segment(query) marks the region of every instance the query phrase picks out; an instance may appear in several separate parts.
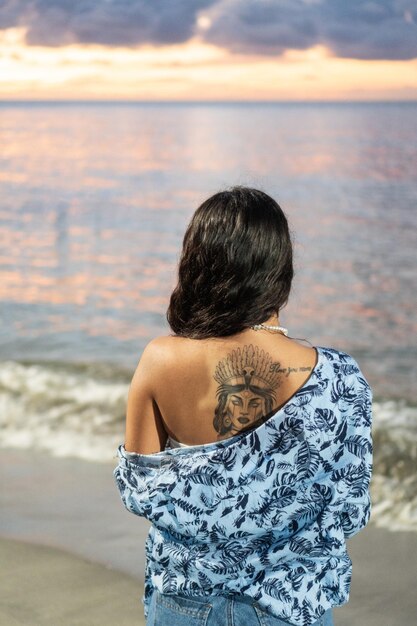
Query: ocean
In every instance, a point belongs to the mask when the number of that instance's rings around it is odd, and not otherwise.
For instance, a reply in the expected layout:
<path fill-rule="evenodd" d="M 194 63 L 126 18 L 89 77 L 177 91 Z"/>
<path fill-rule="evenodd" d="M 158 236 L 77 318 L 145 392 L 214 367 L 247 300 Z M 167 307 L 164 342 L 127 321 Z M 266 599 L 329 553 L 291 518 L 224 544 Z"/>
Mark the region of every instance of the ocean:
<path fill-rule="evenodd" d="M 197 205 L 217 191 L 239 183 L 261 188 L 276 199 L 288 217 L 295 244 L 295 276 L 290 301 L 279 317 L 292 337 L 306 338 L 313 344 L 345 350 L 357 359 L 374 392 L 374 469 L 371 488 L 373 503 L 372 523 L 398 530 L 417 530 L 417 405 L 416 372 L 417 356 L 415 302 L 417 283 L 415 267 L 417 186 L 417 103 L 231 103 L 1 102 L 0 107 L 0 447 L 43 450 L 52 456 L 89 458 L 98 463 L 111 461 L 123 436 L 128 386 L 144 346 L 155 336 L 171 333 L 165 315 L 176 272 L 184 231 Z"/>

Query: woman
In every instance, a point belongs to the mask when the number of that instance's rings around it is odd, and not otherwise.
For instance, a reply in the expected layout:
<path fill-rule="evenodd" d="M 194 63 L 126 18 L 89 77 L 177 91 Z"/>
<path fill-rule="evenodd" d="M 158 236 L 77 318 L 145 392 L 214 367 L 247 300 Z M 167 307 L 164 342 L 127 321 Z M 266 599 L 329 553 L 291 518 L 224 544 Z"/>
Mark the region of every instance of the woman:
<path fill-rule="evenodd" d="M 257 624 L 268 626 L 333 625 L 332 609 L 349 601 L 352 565 L 345 542 L 368 523 L 371 506 L 369 485 L 372 469 L 371 407 L 372 392 L 354 357 L 333 348 L 304 346 L 291 337 L 280 324 L 279 313 L 288 301 L 293 277 L 293 251 L 287 220 L 278 203 L 260 190 L 238 186 L 211 196 L 196 210 L 185 233 L 178 272 L 178 283 L 171 296 L 167 316 L 173 335 L 155 338 L 146 346 L 132 380 L 128 397 L 125 443 L 118 448 L 119 463 L 113 473 L 126 509 L 152 522 L 146 541 L 145 587 L 142 599 L 148 626 L 211 626 Z"/>

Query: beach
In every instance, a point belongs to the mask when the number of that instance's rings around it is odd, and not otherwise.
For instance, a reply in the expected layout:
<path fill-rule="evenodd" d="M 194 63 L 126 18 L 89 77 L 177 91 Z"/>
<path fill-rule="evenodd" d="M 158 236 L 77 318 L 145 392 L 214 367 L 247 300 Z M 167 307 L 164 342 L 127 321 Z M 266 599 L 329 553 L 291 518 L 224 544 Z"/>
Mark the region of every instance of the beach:
<path fill-rule="evenodd" d="M 349 603 L 334 610 L 335 626 L 408 626 L 417 623 L 417 413 L 415 325 L 416 188 L 417 102 L 145 102 L 1 102 L 0 140 L 2 147 L 0 234 L 2 238 L 0 330 L 0 490 L 0 544 L 5 582 L 0 587 L 0 625 L 143 624 L 144 543 L 150 524 L 125 510 L 113 479 L 117 445 L 123 441 L 129 384 L 148 341 L 172 333 L 166 315 L 169 299 L 177 282 L 177 269 L 185 230 L 193 213 L 210 195 L 239 183 L 261 189 L 276 200 L 287 215 L 294 242 L 295 280 L 280 321 L 300 343 L 345 351 L 356 359 L 373 392 L 373 442 L 372 511 L 370 525 L 347 542 L 353 568 Z"/>
<path fill-rule="evenodd" d="M 0 592 L 0 625 L 5 626 L 47 626 L 68 625 L 75 626 L 114 625 L 127 626 L 134 623 L 140 626 L 144 623 L 137 606 L 138 584 L 133 578 L 105 567 L 57 549 L 8 539 L 0 539 L 0 556 L 4 569 L 3 581 Z"/>
<path fill-rule="evenodd" d="M 0 591 L 0 625 L 50 626 L 98 626 L 130 624 L 144 625 L 142 601 L 144 564 L 144 542 L 149 526 L 148 522 L 129 513 L 122 504 L 111 474 L 116 463 L 100 463 L 74 458 L 55 458 L 40 451 L 14 450 L 1 450 L 1 493 L 0 550 L 6 576 Z M 349 603 L 334 610 L 335 626 L 408 626 L 416 622 L 417 610 L 415 587 L 417 576 L 417 533 L 376 528 L 371 521 L 366 528 L 348 541 L 348 551 L 353 563 L 352 582 Z"/>

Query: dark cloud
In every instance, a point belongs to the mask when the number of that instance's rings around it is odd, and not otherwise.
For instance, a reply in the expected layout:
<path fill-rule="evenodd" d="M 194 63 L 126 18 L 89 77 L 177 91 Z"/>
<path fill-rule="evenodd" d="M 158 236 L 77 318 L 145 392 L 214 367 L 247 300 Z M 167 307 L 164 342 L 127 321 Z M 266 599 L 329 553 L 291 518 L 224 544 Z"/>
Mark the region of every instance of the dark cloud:
<path fill-rule="evenodd" d="M 417 0 L 144 0 L 0 0 L 0 29 L 16 26 L 27 26 L 26 42 L 30 45 L 60 46 L 71 43 L 96 43 L 112 46 L 137 46 L 148 43 L 159 45 L 185 42 L 198 32 L 205 41 L 242 54 L 281 55 L 287 48 L 304 49 L 317 44 L 325 44 L 338 57 L 362 59 L 388 59 L 403 60 L 417 57 Z M 212 20 L 199 29 L 197 19 L 200 12 Z"/>
<path fill-rule="evenodd" d="M 262 0 L 230 0 L 221 2 L 212 15 L 212 25 L 205 33 L 205 40 L 239 53 L 255 53 L 269 55 L 277 55 L 282 53 L 288 48 L 304 49 L 316 44 L 319 36 L 318 28 L 311 14 L 305 10 L 304 4 L 295 0 L 266 1 Z"/>
<path fill-rule="evenodd" d="M 288 48 L 305 49 L 316 44 L 323 44 L 329 47 L 337 57 L 364 59 L 388 59 L 403 60 L 417 57 L 417 6 L 415 0 L 382 0 L 374 1 L 352 0 L 223 0 L 213 10 L 212 23 L 205 33 L 206 40 L 239 53 L 255 53 L 267 55 L 279 55 Z"/>
<path fill-rule="evenodd" d="M 71 43 L 95 43 L 112 46 L 134 46 L 147 43 L 159 45 L 185 42 L 192 36 L 198 11 L 212 5 L 215 0 L 0 0 L 0 29 L 16 26 L 24 26 L 28 28 L 26 42 L 31 45 L 60 46 Z"/>
<path fill-rule="evenodd" d="M 320 13 L 323 19 L 328 15 L 322 30 L 323 34 L 323 42 L 327 44 L 337 56 L 342 57 L 364 59 L 381 59 L 404 60 L 417 57 L 417 5 L 415 1 L 403 0 L 380 0 L 376 2 L 344 2 L 344 0 L 329 0 L 321 8 Z"/>

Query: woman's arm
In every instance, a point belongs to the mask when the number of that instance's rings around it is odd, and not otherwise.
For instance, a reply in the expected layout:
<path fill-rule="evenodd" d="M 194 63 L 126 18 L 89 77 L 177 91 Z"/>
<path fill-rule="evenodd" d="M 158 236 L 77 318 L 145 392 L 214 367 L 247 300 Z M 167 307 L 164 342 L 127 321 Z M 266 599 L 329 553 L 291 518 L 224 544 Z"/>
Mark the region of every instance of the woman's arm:
<path fill-rule="evenodd" d="M 143 352 L 132 379 L 128 394 L 126 418 L 125 441 L 125 448 L 127 452 L 135 452 L 141 454 L 150 454 L 164 450 L 168 435 L 163 424 L 163 420 L 155 399 L 155 391 L 158 384 L 161 380 L 166 347 L 163 337 L 155 339 L 148 343 Z"/>
<path fill-rule="evenodd" d="M 345 486 L 343 497 L 343 504 L 339 514 L 345 537 L 350 538 L 356 534 L 367 525 L 371 515 L 371 503 L 370 484 L 373 467 L 372 409 L 372 390 L 359 368 L 354 378 L 353 383 L 347 387 L 347 392 L 343 402 L 344 408 L 344 423 L 337 436 L 342 442 L 342 446 L 337 453 L 343 463 L 334 473 L 335 480 L 342 481 Z"/>
<path fill-rule="evenodd" d="M 372 502 L 371 503 L 370 483 L 373 466 L 373 448 L 371 424 L 372 420 L 371 410 L 372 402 L 372 392 L 370 388 L 365 386 L 362 390 L 363 413 L 361 423 L 349 431 L 345 440 L 345 445 L 353 454 L 354 461 L 349 464 L 348 482 L 349 490 L 341 512 L 341 521 L 345 537 L 349 538 L 355 535 L 366 526 L 370 519 Z"/>

